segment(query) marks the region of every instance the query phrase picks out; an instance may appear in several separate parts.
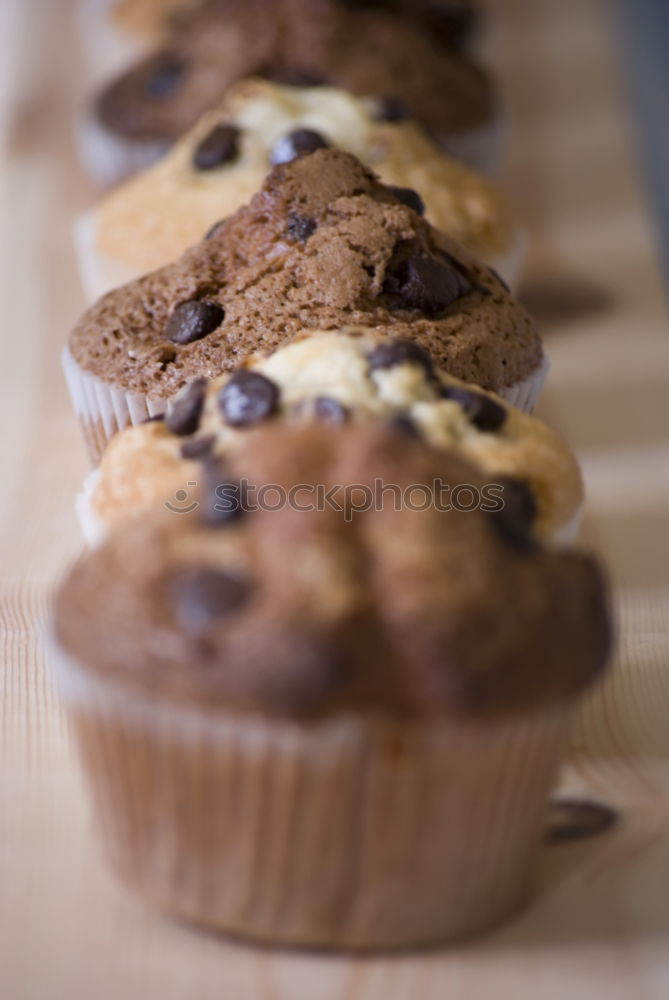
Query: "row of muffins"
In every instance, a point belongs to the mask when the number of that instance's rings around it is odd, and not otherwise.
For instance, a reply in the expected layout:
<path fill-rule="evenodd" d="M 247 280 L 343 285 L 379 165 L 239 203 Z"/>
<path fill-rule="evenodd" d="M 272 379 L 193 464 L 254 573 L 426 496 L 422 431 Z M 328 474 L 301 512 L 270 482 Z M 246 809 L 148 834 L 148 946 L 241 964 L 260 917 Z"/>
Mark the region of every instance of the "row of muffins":
<path fill-rule="evenodd" d="M 207 26 L 213 51 L 227 52 L 212 25 L 224 9 L 242 42 L 237 65 L 268 58 L 313 49 L 322 71 L 363 98 L 331 88 L 244 82 L 159 164 L 112 195 L 93 218 L 96 240 L 116 230 L 160 267 L 110 291 L 83 314 L 64 354 L 65 373 L 94 466 L 77 504 L 91 548 L 68 574 L 55 601 L 55 660 L 108 854 L 121 877 L 169 911 L 214 928 L 274 943 L 367 949 L 443 942 L 488 927 L 523 901 L 573 705 L 607 663 L 611 634 L 604 577 L 592 557 L 572 548 L 584 497 L 578 463 L 558 435 L 531 415 L 547 366 L 536 327 L 494 269 L 452 238 L 459 203 L 470 206 L 463 228 L 475 232 L 476 205 L 486 207 L 486 184 L 447 166 L 416 126 L 378 124 L 378 91 L 357 85 L 361 38 L 369 51 L 368 73 L 407 71 L 425 55 L 424 78 L 439 82 L 424 37 L 435 5 L 282 2 L 262 23 L 254 3 L 194 3 L 185 21 Z M 443 74 L 464 57 L 439 34 Z M 146 70 L 145 62 L 112 92 L 123 95 Z M 456 175 L 468 198 L 442 197 Z M 171 262 L 165 260 L 195 237 L 193 225 L 208 232 Z M 400 27 L 410 29 L 404 50 L 393 59 Z M 342 45 L 344 25 L 361 33 Z M 140 271 L 145 263 L 129 253 L 125 262 Z"/>

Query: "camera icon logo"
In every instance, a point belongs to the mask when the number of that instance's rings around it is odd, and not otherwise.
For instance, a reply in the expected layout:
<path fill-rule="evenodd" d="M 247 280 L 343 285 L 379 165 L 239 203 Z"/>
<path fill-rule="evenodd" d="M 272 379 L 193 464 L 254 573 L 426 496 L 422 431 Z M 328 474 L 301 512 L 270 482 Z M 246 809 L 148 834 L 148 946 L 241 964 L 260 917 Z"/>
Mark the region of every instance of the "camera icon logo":
<path fill-rule="evenodd" d="M 199 502 L 193 499 L 189 501 L 189 493 L 187 489 L 178 489 L 175 493 L 172 499 L 164 502 L 164 506 L 173 513 L 179 514 L 192 512 L 199 506 Z M 186 485 L 190 488 L 197 487 L 197 481 L 189 481 Z"/>

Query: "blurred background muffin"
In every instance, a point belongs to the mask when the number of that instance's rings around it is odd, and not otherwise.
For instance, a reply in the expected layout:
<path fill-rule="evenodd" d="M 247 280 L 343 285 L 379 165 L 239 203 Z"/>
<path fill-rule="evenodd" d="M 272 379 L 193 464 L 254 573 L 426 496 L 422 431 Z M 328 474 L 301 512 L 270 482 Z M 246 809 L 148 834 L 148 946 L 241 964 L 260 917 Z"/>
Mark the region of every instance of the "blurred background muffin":
<path fill-rule="evenodd" d="M 324 83 L 359 95 L 380 98 L 380 116 L 390 121 L 413 116 L 446 150 L 478 167 L 487 168 L 494 156 L 497 134 L 497 107 L 492 85 L 482 70 L 444 41 L 419 18 L 389 6 L 347 4 L 341 0 L 276 0 L 270 6 L 262 0 L 210 0 L 183 22 L 164 44 L 100 91 L 92 115 L 81 131 L 82 152 L 92 174 L 104 183 L 111 183 L 156 159 L 208 110 L 218 104 L 232 85 L 244 77 L 259 76 L 280 82 L 307 85 Z"/>
<path fill-rule="evenodd" d="M 196 509 L 189 514 L 167 513 L 129 521 L 74 567 L 56 597 L 55 620 L 59 676 L 107 854 L 126 882 L 167 911 L 214 928 L 277 944 L 364 949 L 439 943 L 481 930 L 511 913 L 526 898 L 532 862 L 544 827 L 546 805 L 575 701 L 605 667 L 611 638 L 606 593 L 599 567 L 584 553 L 545 550 L 533 540 L 522 512 L 444 509 L 436 501 L 436 483 L 482 485 L 485 481 L 471 464 L 396 430 L 371 425 L 337 428 L 313 425 L 299 429 L 278 425 L 250 433 L 243 452 L 211 466 Z M 373 502 L 379 482 L 400 491 L 403 503 Z M 260 501 L 263 486 L 272 489 L 272 500 Z"/>
<path fill-rule="evenodd" d="M 520 273 L 524 240 L 513 227 L 502 196 L 488 180 L 444 154 L 415 121 L 379 121 L 379 100 L 360 98 L 329 87 L 290 87 L 256 79 L 236 84 L 219 107 L 207 113 L 169 154 L 110 193 L 77 223 L 77 245 L 80 270 L 87 297 L 94 299 L 114 287 L 165 264 L 201 238 L 214 222 L 232 213 L 259 189 L 271 165 L 297 156 L 299 143 L 309 139 L 350 151 L 379 175 L 383 183 L 416 191 L 416 205 L 423 201 L 428 220 L 494 267 L 507 283 L 513 286 Z"/>

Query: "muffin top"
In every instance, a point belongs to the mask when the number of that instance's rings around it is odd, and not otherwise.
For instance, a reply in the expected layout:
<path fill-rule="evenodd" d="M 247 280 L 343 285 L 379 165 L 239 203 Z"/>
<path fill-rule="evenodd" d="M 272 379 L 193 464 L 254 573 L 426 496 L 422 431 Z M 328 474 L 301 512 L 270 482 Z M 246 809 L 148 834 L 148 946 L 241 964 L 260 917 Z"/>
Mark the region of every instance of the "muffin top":
<path fill-rule="evenodd" d="M 348 150 L 377 172 L 384 183 L 421 192 L 428 220 L 486 260 L 507 251 L 511 242 L 511 226 L 501 196 L 486 179 L 445 155 L 414 121 L 379 122 L 380 100 L 360 98 L 331 87 L 292 87 L 256 79 L 237 83 L 220 106 L 206 114 L 166 157 L 108 194 L 95 211 L 97 251 L 128 264 L 132 276 L 164 265 L 200 238 L 213 221 L 233 213 L 260 188 L 275 157 L 282 155 L 289 134 L 305 129 L 317 132 L 329 145 Z"/>
<path fill-rule="evenodd" d="M 120 432 L 111 440 L 88 490 L 88 509 L 81 505 L 92 542 L 132 512 L 169 503 L 181 510 L 189 501 L 179 501 L 188 484 L 201 479 L 201 463 L 223 458 L 245 447 L 249 433 L 261 423 L 316 421 L 338 426 L 376 421 L 388 423 L 439 448 L 453 449 L 490 475 L 490 485 L 513 482 L 530 486 L 531 496 L 518 495 L 534 514 L 531 527 L 538 536 L 557 540 L 572 527 L 583 501 L 582 481 L 576 460 L 565 442 L 546 425 L 487 392 L 468 385 L 435 368 L 428 354 L 411 342 L 381 337 L 368 330 L 356 329 L 330 333 L 306 333 L 268 357 L 253 359 L 245 368 L 210 381 L 198 378 L 173 399 L 165 420 L 153 420 Z"/>
<path fill-rule="evenodd" d="M 55 635 L 65 651 L 94 671 L 167 699 L 303 718 L 344 711 L 377 712 L 407 717 L 514 712 L 570 698 L 602 670 L 609 650 L 610 630 L 604 584 L 596 563 L 585 554 L 544 549 L 533 540 L 523 510 L 513 505 L 465 510 L 454 498 L 457 485 L 483 489 L 484 481 L 477 469 L 451 452 L 436 449 L 392 428 L 370 425 L 335 428 L 314 424 L 300 427 L 270 426 L 251 432 L 242 453 L 208 467 L 196 509 L 187 514 L 163 512 L 132 519 L 76 564 L 56 596 Z"/>
<path fill-rule="evenodd" d="M 498 391 L 531 375 L 542 361 L 541 342 L 532 321 L 495 274 L 420 216 L 414 193 L 386 187 L 352 155 L 336 149 L 319 149 L 272 168 L 260 193 L 172 264 L 110 292 L 85 313 L 70 338 L 70 352 L 84 369 L 123 389 L 140 392 L 152 399 L 168 398 L 195 376 L 214 377 L 235 367 L 256 351 L 274 349 L 304 329 L 337 329 L 347 325 L 369 326 L 384 334 L 417 341 L 431 353 L 436 363 L 457 377 Z"/>
<path fill-rule="evenodd" d="M 435 11 L 422 2 L 409 13 L 407 4 L 360 4 L 334 0 L 226 0 L 210 0 L 181 21 L 162 48 L 137 63 L 100 94 L 96 103 L 97 117 L 104 126 L 133 140 L 174 140 L 194 124 L 203 112 L 218 103 L 230 86 L 242 78 L 255 75 L 292 83 L 327 83 L 362 95 L 386 98 L 385 116 L 393 118 L 409 113 L 441 139 L 489 123 L 494 110 L 491 86 L 481 70 L 456 52 L 448 43 L 451 37 L 446 18 L 441 18 L 444 31 L 435 30 Z"/>

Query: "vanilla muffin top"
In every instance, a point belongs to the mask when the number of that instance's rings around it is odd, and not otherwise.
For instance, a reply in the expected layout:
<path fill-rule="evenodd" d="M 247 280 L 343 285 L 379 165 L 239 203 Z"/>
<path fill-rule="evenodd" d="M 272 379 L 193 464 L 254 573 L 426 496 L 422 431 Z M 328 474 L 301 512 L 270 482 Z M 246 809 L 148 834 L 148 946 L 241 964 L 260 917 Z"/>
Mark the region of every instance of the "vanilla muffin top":
<path fill-rule="evenodd" d="M 379 120 L 379 100 L 360 98 L 330 87 L 290 87 L 256 79 L 237 84 L 219 107 L 207 113 L 165 158 L 108 194 L 95 211 L 95 247 L 98 252 L 127 265 L 130 276 L 167 264 L 200 238 L 217 221 L 233 213 L 261 187 L 268 170 L 278 158 L 291 158 L 290 135 L 308 129 L 320 135 L 325 143 L 349 151 L 378 173 L 383 183 L 416 191 L 416 203 L 424 202 L 427 220 L 484 259 L 491 260 L 508 250 L 512 237 L 511 225 L 500 195 L 487 180 L 445 155 L 414 121 L 385 122 Z"/>
<path fill-rule="evenodd" d="M 583 502 L 583 488 L 578 466 L 566 443 L 542 422 L 519 411 L 492 394 L 466 384 L 435 368 L 428 354 L 411 342 L 388 339 L 362 329 L 305 334 L 268 357 L 256 358 L 236 374 L 192 382 L 172 401 L 165 420 L 154 420 L 118 433 L 111 441 L 89 486 L 87 526 L 94 539 L 138 509 L 172 503 L 178 510 L 188 505 L 191 484 L 201 480 L 201 463 L 233 454 L 245 447 L 249 432 L 261 423 L 278 420 L 291 423 L 317 421 L 335 425 L 375 422 L 388 423 L 438 448 L 454 449 L 491 477 L 490 485 L 512 481 L 530 486 L 531 496 L 522 499 L 532 507 L 534 531 L 542 538 L 560 540 L 560 532 L 570 530 Z M 188 496 L 180 503 L 181 490 Z"/>
<path fill-rule="evenodd" d="M 151 399 L 167 399 L 196 376 L 214 377 L 235 367 L 255 352 L 273 350 L 304 329 L 339 329 L 348 325 L 364 325 L 381 333 L 417 341 L 452 375 L 498 391 L 534 375 L 543 358 L 541 341 L 530 318 L 495 273 L 423 219 L 411 193 L 384 185 L 349 152 L 320 148 L 274 167 L 254 198 L 173 263 L 108 293 L 86 312 L 70 337 L 70 353 L 84 370 L 121 389 L 139 392 Z"/>
<path fill-rule="evenodd" d="M 352 3 L 345 0 L 213 0 L 208 0 L 166 37 L 163 46 L 123 73 L 98 96 L 95 106 L 96 118 L 105 128 L 130 140 L 170 142 L 180 137 L 205 111 L 219 103 L 231 86 L 245 77 L 260 76 L 285 82 L 325 83 L 359 94 L 385 98 L 385 116 L 411 115 L 441 141 L 489 125 L 495 116 L 495 99 L 488 77 L 452 47 L 446 19 L 442 19 L 444 31 L 435 29 L 435 7 L 429 12 L 427 3 Z"/>
<path fill-rule="evenodd" d="M 479 470 L 453 453 L 434 448 L 395 429 L 372 424 L 335 428 L 316 423 L 296 428 L 277 424 L 250 432 L 244 449 L 224 461 L 209 463 L 197 508 L 189 514 L 155 512 L 130 520 L 75 566 L 55 599 L 56 637 L 63 649 L 95 672 L 144 689 L 154 697 L 302 718 L 347 711 L 376 712 L 408 717 L 515 712 L 571 698 L 603 669 L 611 640 L 604 584 L 598 566 L 583 553 L 543 549 L 532 537 L 522 508 L 465 510 L 439 502 L 444 485 L 484 487 Z"/>

